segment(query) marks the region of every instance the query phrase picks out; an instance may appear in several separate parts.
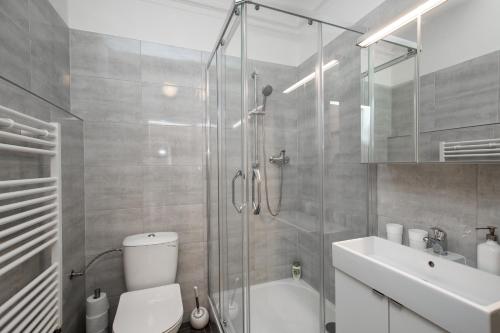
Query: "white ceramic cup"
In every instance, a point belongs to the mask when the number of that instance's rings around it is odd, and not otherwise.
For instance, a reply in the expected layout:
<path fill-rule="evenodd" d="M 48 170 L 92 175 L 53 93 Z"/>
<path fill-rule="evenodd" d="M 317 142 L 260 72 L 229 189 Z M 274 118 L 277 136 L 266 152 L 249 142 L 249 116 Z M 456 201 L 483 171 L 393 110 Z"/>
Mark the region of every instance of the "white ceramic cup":
<path fill-rule="evenodd" d="M 402 244 L 403 228 L 402 224 L 391 223 L 386 224 L 387 239 L 396 243 Z"/>
<path fill-rule="evenodd" d="M 408 231 L 409 247 L 421 250 L 425 250 L 426 248 L 426 242 L 424 241 L 424 237 L 428 236 L 428 232 L 426 230 L 416 229 L 409 229 Z"/>

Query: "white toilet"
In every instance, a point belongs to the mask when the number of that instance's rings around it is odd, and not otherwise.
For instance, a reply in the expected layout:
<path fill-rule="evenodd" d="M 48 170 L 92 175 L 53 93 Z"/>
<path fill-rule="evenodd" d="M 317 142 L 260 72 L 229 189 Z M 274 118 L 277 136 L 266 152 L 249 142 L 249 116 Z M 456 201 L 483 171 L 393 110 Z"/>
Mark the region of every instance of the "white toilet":
<path fill-rule="evenodd" d="M 139 234 L 126 237 L 123 242 L 123 250 L 124 270 L 127 292 L 121 295 L 116 315 L 113 324 L 113 333 L 177 333 L 182 323 L 183 313 L 183 307 L 179 284 L 174 283 L 176 275 L 178 256 L 178 235 L 174 232 L 158 232 L 154 233 Z"/>

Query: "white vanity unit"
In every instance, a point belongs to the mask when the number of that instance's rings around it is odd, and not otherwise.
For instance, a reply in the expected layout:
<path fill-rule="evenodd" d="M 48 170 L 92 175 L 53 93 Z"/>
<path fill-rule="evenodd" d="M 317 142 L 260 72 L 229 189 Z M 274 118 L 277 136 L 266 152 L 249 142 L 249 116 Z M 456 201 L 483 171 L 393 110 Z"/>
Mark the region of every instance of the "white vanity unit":
<path fill-rule="evenodd" d="M 465 333 L 500 333 L 500 277 L 417 250 L 377 237 L 376 236 L 332 243 L 333 263 L 335 270 L 336 318 L 337 333 L 427 333 L 442 332 Z"/>

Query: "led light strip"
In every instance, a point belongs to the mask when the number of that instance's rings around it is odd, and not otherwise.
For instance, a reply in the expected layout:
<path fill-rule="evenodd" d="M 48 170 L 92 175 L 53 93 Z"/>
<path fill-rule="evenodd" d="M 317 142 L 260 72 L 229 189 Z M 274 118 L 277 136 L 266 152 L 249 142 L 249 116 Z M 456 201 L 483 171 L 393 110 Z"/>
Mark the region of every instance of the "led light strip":
<path fill-rule="evenodd" d="M 299 87 L 309 82 L 315 78 L 316 74 L 317 73 L 313 72 L 283 91 L 284 94 L 287 94 L 295 90 Z M 339 64 L 338 60 L 334 59 L 323 66 L 323 72 Z"/>
<path fill-rule="evenodd" d="M 361 47 L 367 47 L 389 35 L 395 31 L 406 25 L 414 20 L 418 17 L 422 15 L 447 1 L 448 0 L 429 0 L 424 3 L 390 23 L 386 25 L 380 29 L 373 32 L 369 32 L 361 37 L 357 45 Z"/>

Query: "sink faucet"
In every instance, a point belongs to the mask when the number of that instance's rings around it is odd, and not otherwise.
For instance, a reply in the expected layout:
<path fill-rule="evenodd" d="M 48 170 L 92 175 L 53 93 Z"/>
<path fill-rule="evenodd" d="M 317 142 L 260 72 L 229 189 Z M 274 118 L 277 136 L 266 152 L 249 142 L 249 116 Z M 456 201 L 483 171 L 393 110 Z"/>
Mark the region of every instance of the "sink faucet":
<path fill-rule="evenodd" d="M 430 235 L 423 238 L 425 239 L 423 239 L 427 244 L 427 248 L 432 248 L 435 253 L 442 255 L 447 255 L 447 236 L 446 232 L 442 229 L 438 227 L 432 227 L 431 230 Z"/>

